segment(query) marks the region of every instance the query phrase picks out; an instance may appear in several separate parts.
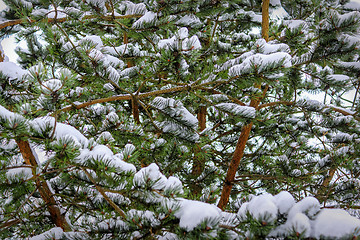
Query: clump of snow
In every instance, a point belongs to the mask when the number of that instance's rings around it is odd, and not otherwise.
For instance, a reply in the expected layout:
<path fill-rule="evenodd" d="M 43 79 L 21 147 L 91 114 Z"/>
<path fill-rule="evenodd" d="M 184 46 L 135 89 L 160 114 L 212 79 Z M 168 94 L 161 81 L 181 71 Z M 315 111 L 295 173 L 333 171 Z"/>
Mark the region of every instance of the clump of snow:
<path fill-rule="evenodd" d="M 283 23 L 285 25 L 290 29 L 296 29 L 302 27 L 306 27 L 307 25 L 307 23 L 303 20 L 284 20 Z"/>
<path fill-rule="evenodd" d="M 63 236 L 63 232 L 62 228 L 58 227 L 55 227 L 41 234 L 30 238 L 29 240 L 43 240 L 51 238 L 52 239 L 61 239 Z"/>
<path fill-rule="evenodd" d="M 106 162 L 111 166 L 116 167 L 120 169 L 125 172 L 135 172 L 136 170 L 135 166 L 129 163 L 124 162 L 122 156 L 122 154 L 118 154 L 114 155 L 112 151 L 107 146 L 103 145 L 95 145 L 97 146 L 93 146 L 91 150 L 87 149 L 82 149 L 80 155 L 76 158 L 80 161 L 86 161 L 90 159 L 94 159 L 101 160 Z"/>
<path fill-rule="evenodd" d="M 120 156 L 121 154 L 121 158 L 124 159 L 130 158 L 133 153 L 136 149 L 136 148 L 133 144 L 129 143 L 125 145 L 124 148 L 119 155 Z"/>
<path fill-rule="evenodd" d="M 3 61 L 4 62 L 8 62 L 9 60 L 8 56 L 6 56 L 3 48 L 1 44 L 1 41 L 0 44 L 0 53 L 3 58 L 4 58 Z M 1 21 L 1 16 L 0 18 L 0 23 Z"/>
<path fill-rule="evenodd" d="M 151 11 L 148 11 L 133 24 L 132 27 L 133 28 L 137 29 L 138 28 L 143 28 L 144 26 L 144 24 L 150 24 L 148 23 L 156 24 L 157 18 L 157 14 Z"/>
<path fill-rule="evenodd" d="M 47 16 L 49 17 L 47 18 L 51 18 L 55 19 L 55 16 L 57 19 L 62 18 L 66 18 L 67 16 L 67 14 L 65 12 L 61 11 L 56 11 L 58 12 L 52 11 L 50 12 L 49 12 Z"/>
<path fill-rule="evenodd" d="M 343 67 L 352 69 L 356 70 L 360 70 L 360 62 L 344 62 L 340 61 L 339 60 L 338 65 Z"/>
<path fill-rule="evenodd" d="M 290 49 L 288 45 L 283 43 L 278 44 L 272 43 L 268 43 L 264 40 L 266 39 L 258 39 L 255 44 L 256 47 L 261 49 L 261 52 L 264 54 L 269 54 L 277 52 L 289 52 Z"/>
<path fill-rule="evenodd" d="M 360 220 L 356 218 L 351 216 L 349 213 L 344 210 L 340 209 L 323 209 L 318 215 L 315 220 L 313 225 L 314 227 L 312 237 L 319 239 L 329 238 L 330 239 L 339 239 L 347 236 L 351 239 L 354 236 L 360 236 Z"/>
<path fill-rule="evenodd" d="M 285 224 L 280 225 L 271 232 L 270 232 L 269 236 L 275 236 L 273 237 L 295 234 L 293 233 L 300 235 L 301 233 L 303 237 L 310 237 L 311 231 L 311 223 L 309 219 L 305 214 L 301 213 L 296 213 L 292 218 L 288 218 Z"/>
<path fill-rule="evenodd" d="M 99 140 L 101 140 L 105 142 L 113 142 L 115 140 L 111 134 L 110 132 L 106 131 L 102 133 L 101 133 L 99 137 Z"/>
<path fill-rule="evenodd" d="M 253 198 L 250 202 L 242 204 L 238 212 L 240 219 L 246 219 L 246 214 L 248 213 L 251 215 L 256 219 L 261 220 L 259 221 L 271 222 L 275 221 L 277 219 L 278 207 L 276 206 L 274 197 L 270 194 L 262 194 L 264 195 L 257 196 Z"/>
<path fill-rule="evenodd" d="M 180 101 L 177 101 L 171 98 L 156 97 L 152 102 L 153 106 L 165 112 L 170 116 L 182 121 L 185 124 L 190 127 L 196 127 L 198 123 L 198 119 L 186 109 Z"/>
<path fill-rule="evenodd" d="M 300 99 L 297 104 L 300 106 L 312 111 L 322 111 L 320 110 L 324 109 L 325 105 L 317 100 L 309 99 Z"/>
<path fill-rule="evenodd" d="M 247 106 L 241 106 L 237 104 L 231 103 L 221 103 L 214 106 L 224 111 L 226 111 L 232 113 L 232 114 L 248 118 L 255 118 L 256 112 L 255 108 Z"/>
<path fill-rule="evenodd" d="M 199 18 L 192 14 L 187 15 L 183 16 L 175 22 L 176 24 L 180 25 L 193 26 L 199 24 L 201 24 L 201 22 Z"/>
<path fill-rule="evenodd" d="M 69 125 L 61 123 L 56 123 L 54 137 L 59 140 L 59 139 L 70 138 L 79 146 L 84 145 L 82 146 L 87 146 L 88 142 L 88 139 L 79 131 L 75 128 Z M 31 126 L 36 130 L 40 132 L 48 126 L 54 128 L 55 122 L 55 118 L 51 117 L 40 117 L 42 118 L 37 118 L 31 121 L 30 122 Z"/>
<path fill-rule="evenodd" d="M 171 176 L 170 176 L 167 181 L 164 188 L 164 191 L 169 191 L 175 189 L 179 189 L 179 192 L 183 194 L 182 183 L 177 177 Z"/>
<path fill-rule="evenodd" d="M 96 35 L 89 35 L 91 36 L 87 36 L 81 39 L 78 43 L 80 44 L 87 41 L 91 41 L 96 47 L 96 49 L 101 49 L 99 48 L 103 47 L 103 43 L 100 37 Z"/>
<path fill-rule="evenodd" d="M 29 238 L 29 240 L 45 240 L 52 239 L 56 240 L 65 239 L 88 239 L 89 237 L 87 234 L 78 232 L 65 232 L 59 227 L 55 227 L 41 234 Z"/>
<path fill-rule="evenodd" d="M 58 90 L 62 87 L 62 82 L 60 80 L 56 79 L 51 79 L 42 83 L 42 89 L 45 94 L 50 94 Z"/>
<path fill-rule="evenodd" d="M 8 110 L 2 106 L 0 104 L 0 117 L 5 118 L 3 119 L 8 119 L 12 120 L 16 118 L 20 118 L 22 119 L 24 118 L 20 115 L 14 113 Z"/>
<path fill-rule="evenodd" d="M 288 212 L 295 203 L 295 201 L 293 197 L 290 193 L 286 191 L 283 191 L 278 194 L 274 196 L 275 203 L 279 210 L 280 215 L 281 214 L 284 214 Z"/>
<path fill-rule="evenodd" d="M 291 195 L 287 192 L 284 191 L 276 195 L 266 194 L 255 196 L 248 202 L 242 204 L 238 212 L 239 220 L 243 221 L 247 218 L 247 214 L 251 215 L 256 219 L 263 221 L 276 221 L 279 213 L 280 214 L 286 217 L 286 222 L 281 224 L 270 232 L 268 237 L 284 237 L 292 235 L 300 235 L 306 238 L 311 237 L 317 239 L 335 239 L 350 238 L 360 235 L 360 220 L 352 216 L 344 210 L 338 209 L 320 209 L 320 203 L 315 197 L 307 197 L 296 203 Z"/>
<path fill-rule="evenodd" d="M 154 183 L 152 187 L 154 189 L 163 189 L 166 185 L 167 179 L 160 171 L 158 166 L 154 163 L 153 163 L 148 166 L 139 170 L 134 176 L 134 177 L 133 181 L 136 186 L 142 186 L 146 184 L 146 183 L 150 181 L 150 182 Z"/>
<path fill-rule="evenodd" d="M 279 0 L 270 0 L 270 4 L 273 6 L 277 6 L 281 5 L 281 1 Z"/>
<path fill-rule="evenodd" d="M 14 63 L 12 62 L 0 62 L 0 71 L 1 73 L 9 78 L 9 80 L 20 79 L 26 75 L 27 73 L 27 71 L 23 69 Z"/>
<path fill-rule="evenodd" d="M 154 212 L 152 212 L 148 210 L 143 211 L 134 209 L 131 209 L 127 214 L 129 219 L 137 219 L 141 222 L 146 222 L 150 223 L 153 227 L 157 226 L 161 223 L 160 222 L 155 216 Z M 139 215 L 140 217 L 140 218 L 138 217 Z"/>
<path fill-rule="evenodd" d="M 130 1 L 121 1 L 121 3 L 119 5 L 120 10 L 122 11 L 126 10 L 125 11 L 124 15 L 142 15 L 146 13 L 147 11 L 146 5 L 143 3 L 135 4 Z"/>
<path fill-rule="evenodd" d="M 158 48 L 160 49 L 164 48 L 165 49 L 173 48 L 174 49 L 189 51 L 187 50 L 199 49 L 201 48 L 201 44 L 197 36 L 195 35 L 189 38 L 188 37 L 188 28 L 184 27 L 178 30 L 178 31 L 172 38 L 160 40 L 158 43 Z"/>
<path fill-rule="evenodd" d="M 360 10 L 360 3 L 358 1 L 354 0 L 350 1 L 344 5 L 345 10 L 346 9 L 355 10 Z"/>
<path fill-rule="evenodd" d="M 281 66 L 286 67 L 291 67 L 291 57 L 288 53 L 282 52 L 278 52 L 267 55 L 259 53 L 252 55 L 248 57 L 240 64 L 234 66 L 229 69 L 229 75 L 232 77 L 253 72 L 254 70 L 258 72 L 259 73 L 265 70 L 272 70 L 268 67 L 271 65 L 273 67 L 277 67 Z"/>
<path fill-rule="evenodd" d="M 320 210 L 320 204 L 318 200 L 316 198 L 312 197 L 306 197 L 294 205 L 290 210 L 288 214 L 288 219 L 290 219 L 294 217 L 297 213 L 302 213 L 306 214 L 309 218 L 313 218 Z"/>
<path fill-rule="evenodd" d="M 220 220 L 222 211 L 214 205 L 198 201 L 188 200 L 183 198 L 180 203 L 180 209 L 175 212 L 175 216 L 180 220 L 179 226 L 187 231 L 191 231 L 199 225 L 204 221 L 208 219 L 216 220 L 216 219 Z"/>
<path fill-rule="evenodd" d="M 31 168 L 27 167 L 20 167 L 18 168 L 14 168 L 7 170 L 6 175 L 7 178 L 10 183 L 14 181 L 16 181 L 20 179 L 25 181 L 26 180 L 32 177 L 32 172 Z"/>
<path fill-rule="evenodd" d="M 161 138 L 160 139 L 156 139 L 150 146 L 150 149 L 152 149 L 165 145 L 165 144 L 167 141 L 165 139 Z"/>
<path fill-rule="evenodd" d="M 340 74 L 333 74 L 326 76 L 329 77 L 327 78 L 334 81 L 335 82 L 341 82 L 349 80 L 350 78 L 349 76 Z"/>

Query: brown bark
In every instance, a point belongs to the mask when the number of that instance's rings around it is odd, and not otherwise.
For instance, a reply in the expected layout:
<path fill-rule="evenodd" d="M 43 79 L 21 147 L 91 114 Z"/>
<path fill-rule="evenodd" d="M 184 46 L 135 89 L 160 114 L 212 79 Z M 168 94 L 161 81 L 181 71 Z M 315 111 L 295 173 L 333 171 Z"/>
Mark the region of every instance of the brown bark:
<path fill-rule="evenodd" d="M 35 183 L 41 196 L 47 207 L 53 222 L 57 227 L 61 227 L 65 231 L 69 231 L 71 230 L 70 226 L 66 220 L 64 215 L 62 215 L 53 194 L 50 189 L 46 181 L 39 178 L 36 173 L 37 162 L 32 150 L 28 141 L 20 140 L 15 140 L 19 148 L 24 160 L 27 165 L 33 166 L 33 175 L 35 178 Z"/>
<path fill-rule="evenodd" d="M 201 175 L 205 167 L 205 160 L 196 153 L 200 153 L 201 149 L 198 143 L 194 147 L 194 155 L 193 163 L 192 174 L 195 178 Z M 206 128 L 206 121 L 207 107 L 205 106 L 200 106 L 198 110 L 197 117 L 199 122 L 199 126 L 198 130 L 201 132 L 202 131 Z M 200 194 L 202 189 L 195 181 L 194 183 L 192 187 L 192 188 L 194 195 Z"/>
<path fill-rule="evenodd" d="M 245 147 L 250 134 L 251 129 L 253 124 L 251 121 L 249 124 L 245 125 L 242 129 L 242 131 L 238 140 L 235 151 L 231 160 L 225 180 L 222 191 L 220 200 L 218 204 L 218 207 L 223 210 L 226 206 L 229 200 L 230 195 L 234 181 L 237 170 L 239 166 L 241 160 L 244 154 Z"/>
<path fill-rule="evenodd" d="M 140 124 L 139 111 L 139 106 L 137 101 L 135 97 L 134 96 L 131 102 L 132 102 L 132 111 L 134 119 L 137 124 Z"/>
<path fill-rule="evenodd" d="M 230 195 L 234 182 L 235 176 L 242 158 L 243 157 L 246 144 L 250 135 L 251 129 L 253 125 L 253 122 L 248 123 L 250 124 L 245 125 L 242 129 L 240 136 L 236 145 L 235 151 L 231 160 L 226 177 L 224 183 L 220 199 L 218 205 L 219 208 L 223 210 L 226 206 L 229 200 Z M 268 41 L 269 35 L 268 36 L 269 26 L 269 6 L 270 0 L 263 0 L 262 11 L 262 35 L 265 40 Z M 264 98 L 268 88 L 268 85 L 264 90 L 262 96 L 255 98 L 251 101 L 250 106 L 256 109 L 258 108 L 260 102 Z M 255 87 L 260 88 L 262 84 L 255 84 Z"/>
<path fill-rule="evenodd" d="M 337 166 L 332 166 L 329 171 L 327 176 L 324 179 L 317 192 L 315 196 L 320 202 L 322 202 L 326 201 L 327 197 L 327 193 L 329 188 L 328 188 L 331 181 L 332 180 L 337 169 Z"/>
<path fill-rule="evenodd" d="M 263 0 L 262 7 L 262 36 L 267 42 L 269 39 L 269 6 L 270 0 Z"/>
<path fill-rule="evenodd" d="M 5 58 L 5 54 L 0 51 L 0 62 L 3 62 Z"/>
<path fill-rule="evenodd" d="M 206 116 L 207 110 L 206 106 L 200 106 L 199 111 L 197 114 L 197 116 L 199 123 L 199 130 L 200 132 L 204 130 L 206 127 Z"/>

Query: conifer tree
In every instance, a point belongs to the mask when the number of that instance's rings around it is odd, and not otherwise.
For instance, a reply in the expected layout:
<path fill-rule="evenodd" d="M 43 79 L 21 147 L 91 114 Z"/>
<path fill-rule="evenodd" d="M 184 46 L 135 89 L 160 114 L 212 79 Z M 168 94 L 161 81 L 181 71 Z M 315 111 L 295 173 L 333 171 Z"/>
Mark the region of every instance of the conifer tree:
<path fill-rule="evenodd" d="M 4 0 L 7 6 L 0 16 L 1 38 L 14 35 L 23 42 L 16 50 L 19 57 L 17 63 L 10 62 L 0 48 L 0 239 L 214 239 L 353 239 L 360 235 L 360 222 L 358 218 L 360 161 L 359 103 L 360 73 L 359 49 L 360 5 L 353 1 L 297 0 L 293 1 L 257 0 L 146 0 L 142 1 L 98 0 Z M 286 13 L 281 19 L 272 18 L 274 11 L 281 9 Z M 314 95 L 324 96 L 317 101 Z"/>

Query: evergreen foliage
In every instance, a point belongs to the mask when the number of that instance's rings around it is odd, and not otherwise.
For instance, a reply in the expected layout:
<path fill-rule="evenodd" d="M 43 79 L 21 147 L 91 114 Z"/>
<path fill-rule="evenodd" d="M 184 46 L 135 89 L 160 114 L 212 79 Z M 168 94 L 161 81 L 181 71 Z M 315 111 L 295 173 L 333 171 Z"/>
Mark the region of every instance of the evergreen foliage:
<path fill-rule="evenodd" d="M 268 40 L 261 37 L 263 0 L 146 0 L 142 1 L 96 0 L 4 0 L 7 6 L 0 16 L 1 38 L 14 34 L 26 43 L 15 50 L 19 56 L 17 65 L 0 56 L 0 239 L 278 239 L 356 239 L 360 234 L 359 208 L 360 142 L 360 64 L 359 53 L 360 5 L 353 1 L 323 0 L 270 1 L 270 11 L 284 9 L 287 13 L 280 19 L 271 18 Z M 309 93 L 324 96 L 322 101 L 314 100 Z"/>

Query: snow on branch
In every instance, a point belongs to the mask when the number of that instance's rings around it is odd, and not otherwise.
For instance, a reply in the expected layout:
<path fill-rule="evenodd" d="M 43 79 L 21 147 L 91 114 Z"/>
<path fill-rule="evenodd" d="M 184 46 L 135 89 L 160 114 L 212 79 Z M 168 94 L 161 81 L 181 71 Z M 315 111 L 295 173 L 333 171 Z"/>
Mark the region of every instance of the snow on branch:
<path fill-rule="evenodd" d="M 252 55 L 248 57 L 240 64 L 234 66 L 229 69 L 229 76 L 231 77 L 238 76 L 251 73 L 261 73 L 266 71 L 270 71 L 277 68 L 282 67 L 286 68 L 292 66 L 291 61 L 291 57 L 288 53 L 282 52 L 278 52 L 267 55 L 259 53 Z"/>
<path fill-rule="evenodd" d="M 256 109 L 254 107 L 242 106 L 237 105 L 239 104 L 229 103 L 221 103 L 214 106 L 218 108 L 220 108 L 219 109 L 233 114 L 239 116 L 247 118 L 255 118 L 256 113 Z"/>

